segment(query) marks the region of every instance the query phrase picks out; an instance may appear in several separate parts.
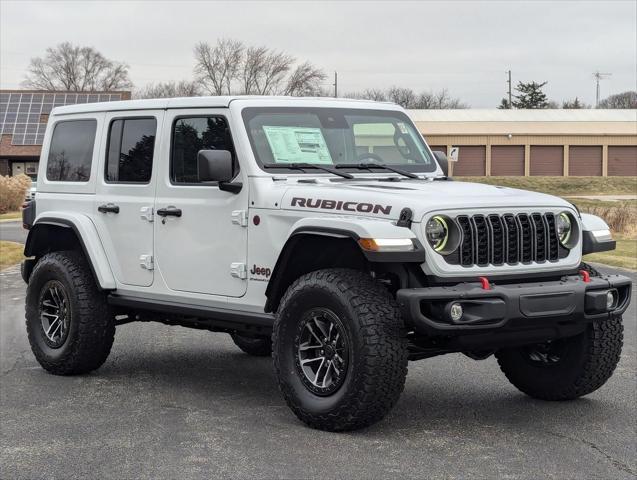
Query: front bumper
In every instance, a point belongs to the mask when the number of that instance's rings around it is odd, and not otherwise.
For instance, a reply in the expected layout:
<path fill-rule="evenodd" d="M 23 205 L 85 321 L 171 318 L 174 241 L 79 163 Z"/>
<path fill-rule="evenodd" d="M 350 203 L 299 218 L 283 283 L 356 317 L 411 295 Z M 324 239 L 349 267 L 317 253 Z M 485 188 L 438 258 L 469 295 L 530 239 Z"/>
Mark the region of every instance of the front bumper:
<path fill-rule="evenodd" d="M 631 280 L 625 276 L 615 275 L 591 277 L 586 282 L 582 276 L 573 275 L 564 277 L 559 280 L 530 283 L 491 285 L 486 289 L 479 283 L 462 283 L 452 286 L 400 289 L 397 293 L 397 299 L 405 322 L 417 332 L 429 335 L 450 336 L 516 329 L 530 330 L 582 325 L 596 319 L 605 319 L 622 314 L 630 304 Z M 463 314 L 459 320 L 451 319 L 451 306 L 455 302 L 462 306 Z M 606 307 L 606 293 L 610 290 L 616 293 L 616 301 L 609 311 Z"/>

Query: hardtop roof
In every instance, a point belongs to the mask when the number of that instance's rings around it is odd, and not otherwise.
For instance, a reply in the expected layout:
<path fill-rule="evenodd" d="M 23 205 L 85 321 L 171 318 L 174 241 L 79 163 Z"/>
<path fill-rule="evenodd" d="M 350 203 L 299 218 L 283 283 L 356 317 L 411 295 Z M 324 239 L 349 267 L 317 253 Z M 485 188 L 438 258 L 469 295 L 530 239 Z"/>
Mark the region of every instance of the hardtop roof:
<path fill-rule="evenodd" d="M 300 97 L 278 96 L 203 96 L 199 97 L 187 97 L 117 101 L 72 105 L 57 107 L 52 110 L 51 115 L 61 115 L 81 113 L 138 110 L 148 110 L 190 108 L 228 108 L 233 101 L 241 101 L 247 105 L 252 104 L 256 106 L 267 101 L 270 105 L 275 102 L 278 106 L 291 106 L 297 103 L 302 103 L 306 106 L 308 102 L 320 102 L 324 106 L 352 107 L 359 108 L 365 105 L 372 108 L 382 105 L 386 108 L 390 106 L 398 106 L 389 102 L 377 102 L 366 100 L 342 99 L 327 97 Z"/>

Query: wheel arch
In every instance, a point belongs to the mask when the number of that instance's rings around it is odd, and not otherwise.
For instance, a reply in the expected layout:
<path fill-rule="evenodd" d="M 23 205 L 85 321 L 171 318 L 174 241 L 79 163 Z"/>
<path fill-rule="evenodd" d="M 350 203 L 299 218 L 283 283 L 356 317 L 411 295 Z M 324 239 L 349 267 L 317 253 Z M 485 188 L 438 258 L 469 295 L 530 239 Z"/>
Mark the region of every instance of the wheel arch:
<path fill-rule="evenodd" d="M 373 271 L 381 264 L 383 270 L 390 270 L 394 267 L 408 264 L 419 264 L 425 261 L 424 250 L 411 230 L 384 222 L 372 221 L 370 226 L 358 222 L 354 228 L 339 224 L 332 219 L 328 219 L 327 225 L 308 224 L 302 221 L 297 224 L 289 236 L 279 255 L 265 293 L 267 298 L 264 310 L 269 313 L 276 311 L 282 296 L 295 279 L 309 272 L 325 268 L 341 267 L 364 271 Z M 413 239 L 416 249 L 412 252 L 370 252 L 363 249 L 358 242 L 361 238 L 406 238 Z"/>
<path fill-rule="evenodd" d="M 27 237 L 24 252 L 25 257 L 35 257 L 35 259 L 27 260 L 23 269 L 23 277 L 27 282 L 36 260 L 43 255 L 50 252 L 65 250 L 78 250 L 83 253 L 90 267 L 97 286 L 103 290 L 111 290 L 116 288 L 115 279 L 96 229 L 94 225 L 88 217 L 81 215 L 71 215 L 65 214 L 55 215 L 49 213 L 37 218 Z"/>

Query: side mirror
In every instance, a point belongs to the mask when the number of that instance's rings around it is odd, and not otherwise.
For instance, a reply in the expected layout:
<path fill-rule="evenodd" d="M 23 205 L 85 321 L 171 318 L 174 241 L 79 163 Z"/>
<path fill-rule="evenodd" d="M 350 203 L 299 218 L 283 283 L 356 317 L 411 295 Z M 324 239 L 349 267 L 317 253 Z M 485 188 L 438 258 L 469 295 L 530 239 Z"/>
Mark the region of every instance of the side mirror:
<path fill-rule="evenodd" d="M 200 150 L 197 157 L 198 165 L 198 176 L 200 182 L 229 182 L 233 177 L 233 162 L 231 152 L 226 150 Z"/>
<path fill-rule="evenodd" d="M 443 172 L 445 176 L 449 176 L 448 171 L 449 173 L 449 166 L 447 157 L 445 153 L 441 151 L 433 151 L 435 157 Z"/>

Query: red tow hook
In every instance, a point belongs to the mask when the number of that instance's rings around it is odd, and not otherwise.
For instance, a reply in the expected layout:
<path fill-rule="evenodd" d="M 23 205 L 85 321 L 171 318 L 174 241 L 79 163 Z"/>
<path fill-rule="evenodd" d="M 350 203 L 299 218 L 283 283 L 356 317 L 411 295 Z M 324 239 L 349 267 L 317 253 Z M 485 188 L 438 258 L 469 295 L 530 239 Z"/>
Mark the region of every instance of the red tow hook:
<path fill-rule="evenodd" d="M 580 270 L 579 272 L 581 276 L 584 283 L 590 283 L 590 273 L 586 270 Z"/>
<path fill-rule="evenodd" d="M 489 281 L 487 277 L 479 277 L 479 280 L 481 284 L 482 289 L 485 290 L 489 290 L 491 289 Z"/>

